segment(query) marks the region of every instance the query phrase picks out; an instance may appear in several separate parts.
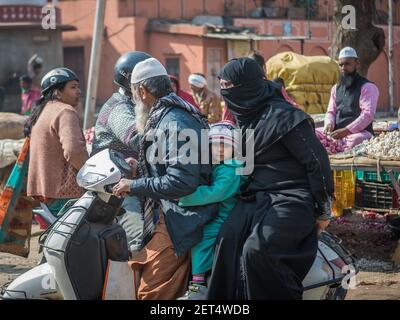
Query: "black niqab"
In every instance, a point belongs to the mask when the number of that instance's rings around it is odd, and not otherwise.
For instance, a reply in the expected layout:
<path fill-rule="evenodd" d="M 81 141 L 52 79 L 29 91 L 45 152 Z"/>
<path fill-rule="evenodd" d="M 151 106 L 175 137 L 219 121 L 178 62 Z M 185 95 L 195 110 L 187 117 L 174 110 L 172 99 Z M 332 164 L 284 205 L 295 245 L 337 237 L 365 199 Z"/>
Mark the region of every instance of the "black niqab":
<path fill-rule="evenodd" d="M 227 81 L 231 81 L 234 87 L 227 89 L 221 89 L 221 94 L 227 104 L 229 110 L 235 117 L 241 129 L 255 129 L 255 142 L 257 146 L 256 155 L 258 150 L 265 150 L 271 145 L 279 140 L 296 126 L 305 120 L 309 120 L 311 117 L 304 112 L 294 107 L 288 102 L 283 97 L 280 85 L 264 79 L 261 69 L 256 62 L 248 58 L 240 58 L 229 61 L 223 68 L 220 74 L 220 78 Z"/>
<path fill-rule="evenodd" d="M 261 114 L 272 98 L 280 99 L 284 101 L 281 91 L 280 86 L 265 79 L 262 71 L 258 64 L 253 60 L 249 58 L 240 58 L 229 61 L 223 68 L 220 74 L 220 78 L 231 82 L 235 87 L 227 89 L 221 89 L 221 94 L 231 112 L 236 118 L 241 127 L 246 126 L 251 122 L 260 117 Z"/>

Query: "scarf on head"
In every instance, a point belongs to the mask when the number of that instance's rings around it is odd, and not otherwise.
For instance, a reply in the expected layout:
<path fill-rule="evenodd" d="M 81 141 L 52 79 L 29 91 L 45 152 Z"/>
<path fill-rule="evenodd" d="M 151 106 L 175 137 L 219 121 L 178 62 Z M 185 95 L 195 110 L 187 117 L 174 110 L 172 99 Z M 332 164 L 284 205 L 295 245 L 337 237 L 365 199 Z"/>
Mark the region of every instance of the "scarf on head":
<path fill-rule="evenodd" d="M 233 87 L 226 89 L 221 89 L 221 93 L 226 103 L 229 110 L 236 118 L 240 129 L 254 129 L 255 138 L 254 142 L 255 150 L 255 156 L 265 151 L 274 143 L 278 141 L 296 126 L 303 121 L 310 118 L 307 114 L 300 110 L 295 108 L 285 100 L 282 94 L 281 86 L 265 79 L 262 71 L 258 64 L 253 60 L 249 58 L 241 58 L 237 59 L 233 59 L 224 66 L 220 74 L 220 78 L 231 82 Z M 245 135 L 242 136 L 243 143 L 246 143 Z"/>
<path fill-rule="evenodd" d="M 240 58 L 229 61 L 223 68 L 220 74 L 220 78 L 232 82 L 234 88 L 225 89 L 221 89 L 221 94 L 227 105 L 229 110 L 236 118 L 240 127 L 246 127 L 253 121 L 260 117 L 261 113 L 265 111 L 266 106 L 270 103 L 272 99 L 284 100 L 281 91 L 281 86 L 265 79 L 262 71 L 258 64 L 253 60 L 249 58 Z"/>

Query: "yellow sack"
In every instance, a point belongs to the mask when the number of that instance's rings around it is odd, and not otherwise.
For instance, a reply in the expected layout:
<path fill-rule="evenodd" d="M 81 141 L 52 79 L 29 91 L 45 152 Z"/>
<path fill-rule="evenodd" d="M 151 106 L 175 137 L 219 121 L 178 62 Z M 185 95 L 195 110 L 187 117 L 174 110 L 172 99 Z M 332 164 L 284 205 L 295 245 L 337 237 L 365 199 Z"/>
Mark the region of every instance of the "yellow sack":
<path fill-rule="evenodd" d="M 307 113 L 312 114 L 317 114 L 326 113 L 330 97 L 330 93 L 333 86 L 338 82 L 339 76 L 339 67 L 336 61 L 326 56 L 305 56 L 291 52 L 284 52 L 276 55 L 269 59 L 266 64 L 268 80 L 277 77 L 282 78 L 285 82 L 287 92 L 293 97 L 296 102 L 302 106 Z"/>

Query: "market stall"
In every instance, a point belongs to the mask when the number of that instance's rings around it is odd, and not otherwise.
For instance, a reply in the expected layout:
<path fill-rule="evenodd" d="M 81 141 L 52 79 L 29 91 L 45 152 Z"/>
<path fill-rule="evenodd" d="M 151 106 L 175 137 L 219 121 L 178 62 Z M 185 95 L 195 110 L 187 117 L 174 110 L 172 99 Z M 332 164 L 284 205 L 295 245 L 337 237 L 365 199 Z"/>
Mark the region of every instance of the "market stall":
<path fill-rule="evenodd" d="M 400 132 L 397 130 L 389 132 L 383 132 L 379 135 L 366 141 L 352 149 L 343 153 L 332 155 L 330 157 L 331 166 L 334 171 L 335 189 L 335 195 L 336 199 L 333 205 L 333 211 L 336 216 L 342 215 L 344 209 L 353 207 L 380 212 L 400 211 L 400 189 L 399 185 L 400 169 Z"/>

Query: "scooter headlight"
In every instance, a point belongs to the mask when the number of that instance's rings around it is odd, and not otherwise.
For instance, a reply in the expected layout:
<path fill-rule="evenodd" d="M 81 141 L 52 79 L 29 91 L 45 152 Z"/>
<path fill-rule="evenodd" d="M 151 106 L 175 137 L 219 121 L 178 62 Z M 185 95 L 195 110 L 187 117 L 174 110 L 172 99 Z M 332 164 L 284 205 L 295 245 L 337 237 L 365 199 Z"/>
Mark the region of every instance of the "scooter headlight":
<path fill-rule="evenodd" d="M 82 175 L 78 175 L 77 180 L 78 185 L 84 188 L 95 184 L 98 183 L 106 178 L 106 176 L 97 173 L 89 172 Z"/>

